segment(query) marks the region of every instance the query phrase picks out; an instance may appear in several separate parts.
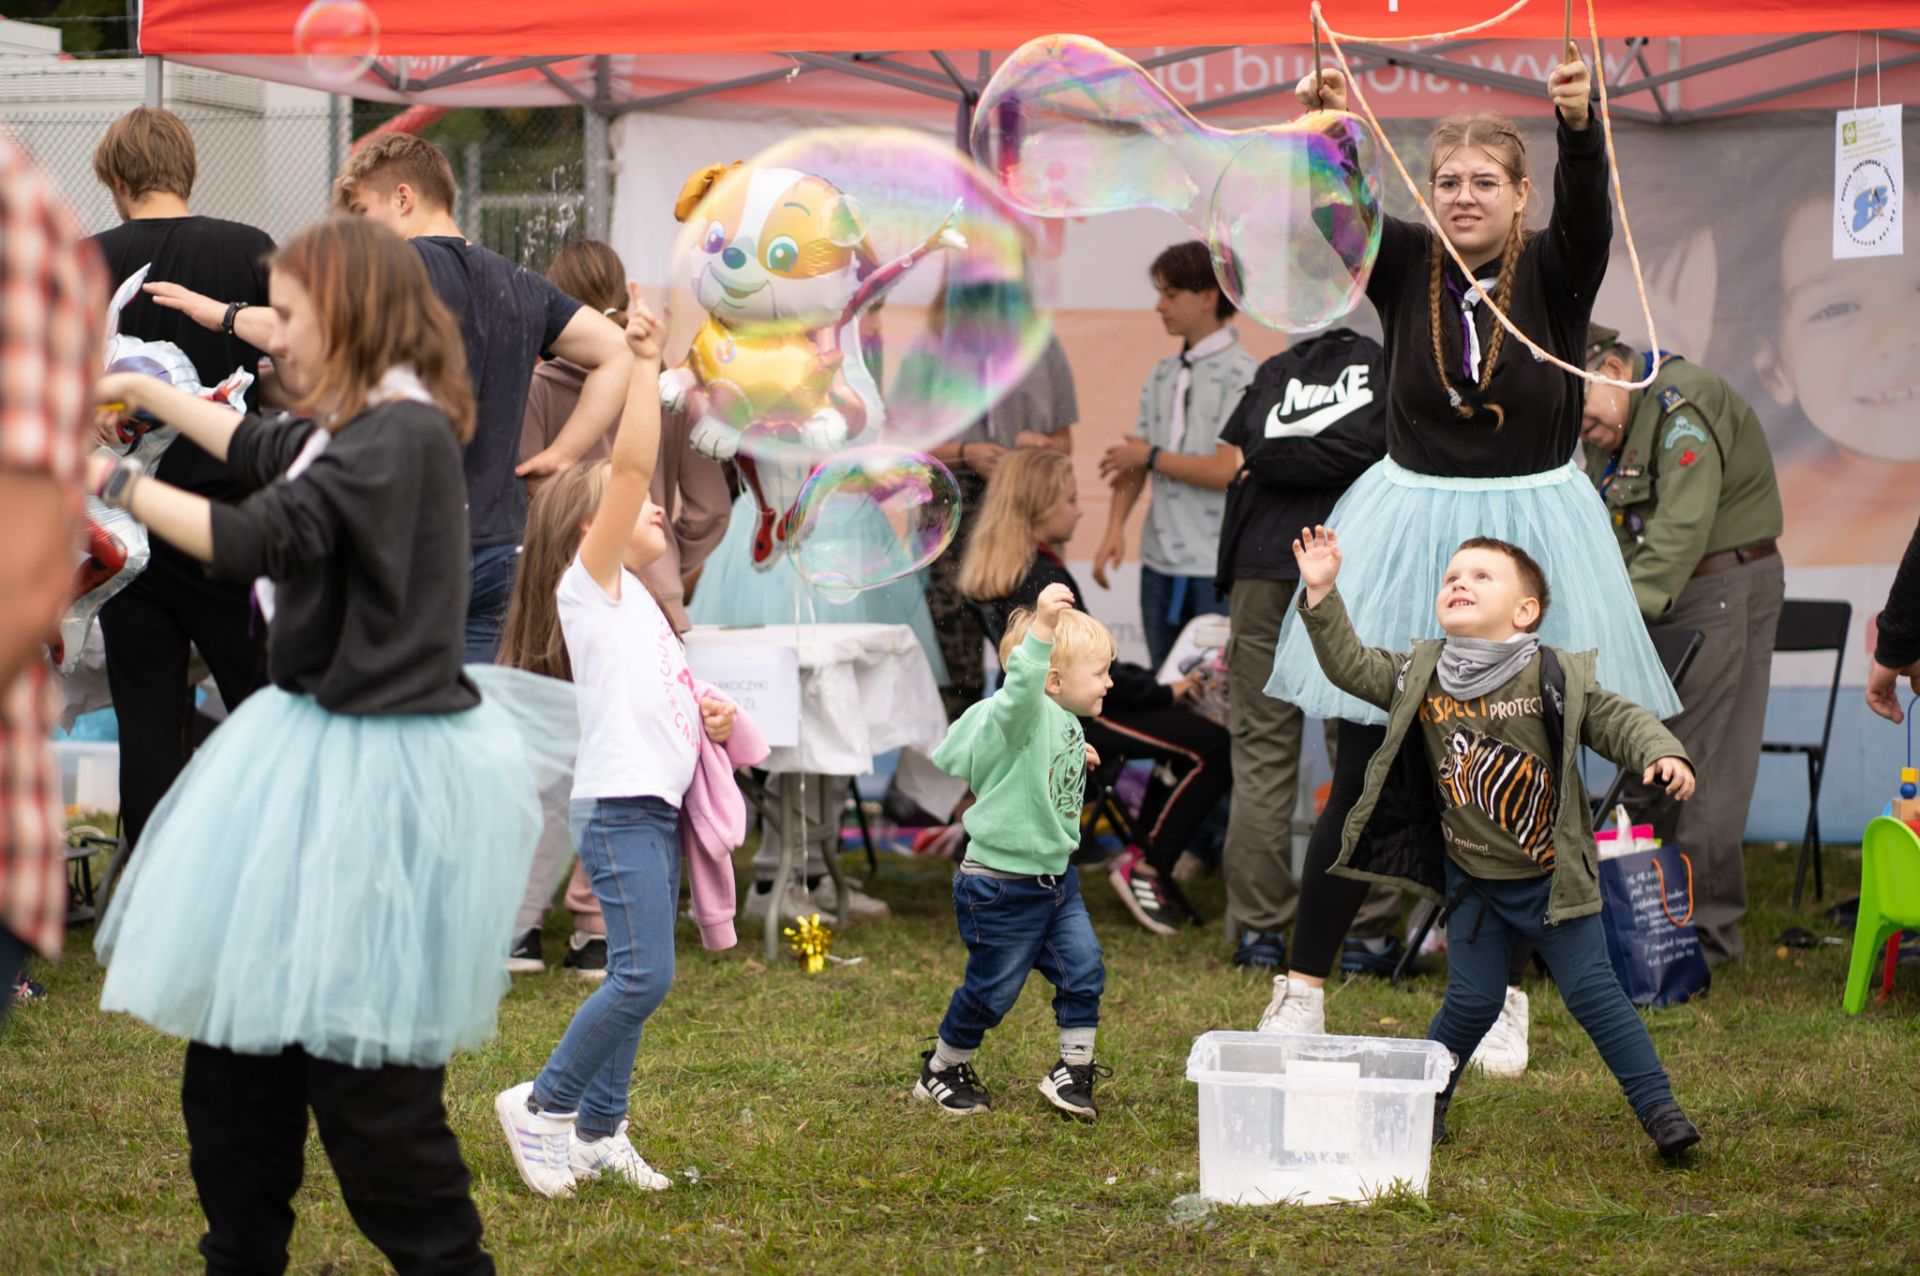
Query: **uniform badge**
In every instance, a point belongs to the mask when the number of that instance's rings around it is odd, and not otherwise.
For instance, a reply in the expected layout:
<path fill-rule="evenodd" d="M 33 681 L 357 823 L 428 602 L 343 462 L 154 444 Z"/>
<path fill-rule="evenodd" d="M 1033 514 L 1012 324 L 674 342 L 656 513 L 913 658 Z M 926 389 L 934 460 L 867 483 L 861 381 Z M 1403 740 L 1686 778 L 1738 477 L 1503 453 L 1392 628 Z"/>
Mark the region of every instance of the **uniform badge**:
<path fill-rule="evenodd" d="M 1698 454 L 1690 448 L 1683 453 L 1678 462 L 1683 467 L 1690 466 L 1698 460 Z"/>
<path fill-rule="evenodd" d="M 1645 474 L 1644 467 L 1638 466 L 1627 466 L 1620 469 L 1619 477 L 1623 479 L 1634 479 L 1642 477 Z"/>
<path fill-rule="evenodd" d="M 1685 405 L 1687 401 L 1683 395 L 1674 387 L 1666 387 L 1659 392 L 1658 400 L 1663 413 L 1670 413 Z"/>
<path fill-rule="evenodd" d="M 1686 415 L 1674 416 L 1661 445 L 1662 451 L 1670 451 L 1690 438 L 1704 446 L 1708 441 L 1708 436 L 1702 427 Z"/>

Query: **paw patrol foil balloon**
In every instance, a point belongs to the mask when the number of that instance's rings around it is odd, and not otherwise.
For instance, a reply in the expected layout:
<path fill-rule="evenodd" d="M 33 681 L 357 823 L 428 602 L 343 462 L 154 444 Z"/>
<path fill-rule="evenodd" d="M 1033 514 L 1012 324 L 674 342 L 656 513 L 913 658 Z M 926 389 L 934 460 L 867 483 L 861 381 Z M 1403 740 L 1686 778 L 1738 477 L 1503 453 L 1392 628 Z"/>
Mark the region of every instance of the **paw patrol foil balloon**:
<path fill-rule="evenodd" d="M 900 130 L 840 130 L 805 134 L 742 164 L 708 166 L 689 177 L 674 210 L 683 227 L 670 268 L 674 364 L 660 378 L 663 405 L 695 415 L 691 444 L 710 457 L 736 460 L 760 507 L 753 562 L 767 568 L 790 547 L 794 501 L 817 464 L 848 446 L 878 442 L 920 450 L 963 429 L 1024 373 L 1043 347 L 1046 329 L 1024 287 L 1024 236 L 989 183 L 965 157 L 927 136 Z M 916 376 L 890 393 L 883 345 L 902 338 L 952 376 Z M 956 285 L 967 285 L 976 310 L 954 318 L 951 300 Z M 928 322 L 936 299 L 948 302 L 938 333 Z"/>

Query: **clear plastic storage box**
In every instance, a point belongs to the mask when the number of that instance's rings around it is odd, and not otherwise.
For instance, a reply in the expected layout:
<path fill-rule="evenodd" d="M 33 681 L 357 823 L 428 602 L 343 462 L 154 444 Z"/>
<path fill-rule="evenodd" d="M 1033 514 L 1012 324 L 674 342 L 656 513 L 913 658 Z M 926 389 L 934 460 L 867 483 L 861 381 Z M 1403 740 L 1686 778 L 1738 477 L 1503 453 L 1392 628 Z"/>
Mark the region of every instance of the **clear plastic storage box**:
<path fill-rule="evenodd" d="M 1199 1174 L 1201 1195 L 1222 1204 L 1319 1204 L 1370 1199 L 1399 1184 L 1424 1196 L 1429 1170 L 1434 1098 L 1447 1084 L 1452 1060 L 1444 1045 L 1421 1039 L 1280 1035 L 1213 1030 L 1194 1040 L 1186 1074 L 1199 1088 Z"/>

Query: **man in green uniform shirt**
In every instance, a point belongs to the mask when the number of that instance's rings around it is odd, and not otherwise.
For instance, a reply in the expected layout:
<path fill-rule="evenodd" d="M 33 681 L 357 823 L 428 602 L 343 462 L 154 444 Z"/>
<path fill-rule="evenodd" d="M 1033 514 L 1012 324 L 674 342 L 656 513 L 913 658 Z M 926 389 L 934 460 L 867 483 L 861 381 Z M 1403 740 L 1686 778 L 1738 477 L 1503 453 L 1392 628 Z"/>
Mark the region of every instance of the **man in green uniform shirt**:
<path fill-rule="evenodd" d="M 1588 385 L 1582 428 L 1586 470 L 1606 502 L 1645 622 L 1696 629 L 1703 643 L 1679 690 L 1686 707 L 1668 724 L 1699 768 L 1698 796 L 1683 807 L 1640 785 L 1629 789 L 1629 801 L 1664 838 L 1683 846 L 1694 862 L 1694 922 L 1709 961 L 1717 965 L 1744 957 L 1739 925 L 1747 907 L 1742 850 L 1746 819 L 1756 779 L 1774 643 L 1785 586 L 1777 543 L 1784 521 L 1768 440 L 1752 408 L 1722 379 L 1676 356 L 1660 354 L 1653 383 L 1633 392 L 1602 384 Z M 1648 358 L 1620 341 L 1618 332 L 1595 326 L 1588 346 L 1588 367 L 1621 381 L 1644 376 Z"/>

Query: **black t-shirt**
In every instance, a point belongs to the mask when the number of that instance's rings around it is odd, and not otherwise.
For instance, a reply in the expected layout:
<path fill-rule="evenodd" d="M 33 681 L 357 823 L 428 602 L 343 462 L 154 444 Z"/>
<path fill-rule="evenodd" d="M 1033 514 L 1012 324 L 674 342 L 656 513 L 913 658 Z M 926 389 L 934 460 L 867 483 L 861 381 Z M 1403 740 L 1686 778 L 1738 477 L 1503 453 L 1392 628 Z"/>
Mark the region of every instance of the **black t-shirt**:
<path fill-rule="evenodd" d="M 545 355 L 581 305 L 540 275 L 482 247 L 454 237 L 424 236 L 410 240 L 425 264 L 435 290 L 460 323 L 476 405 L 476 429 L 464 455 L 471 549 L 477 550 L 518 543 L 524 531 L 527 503 L 524 484 L 514 475 L 528 392 L 536 363 Z"/>
<path fill-rule="evenodd" d="M 109 267 L 115 288 L 149 262 L 148 283 L 175 283 L 219 301 L 268 305 L 268 258 L 276 247 L 270 237 L 255 227 L 208 217 L 133 219 L 94 237 Z M 241 368 L 256 375 L 263 352 L 234 336 L 204 328 L 183 313 L 160 306 L 141 291 L 122 310 L 119 328 L 122 333 L 142 340 L 171 342 L 180 348 L 194 366 L 203 385 L 215 386 Z M 185 437 L 179 437 L 163 453 L 155 474 L 170 484 L 221 502 L 237 502 L 251 490 L 220 462 Z M 176 552 L 154 537 L 155 552 L 163 555 Z M 257 388 L 249 393 L 249 407 L 259 408 Z"/>

